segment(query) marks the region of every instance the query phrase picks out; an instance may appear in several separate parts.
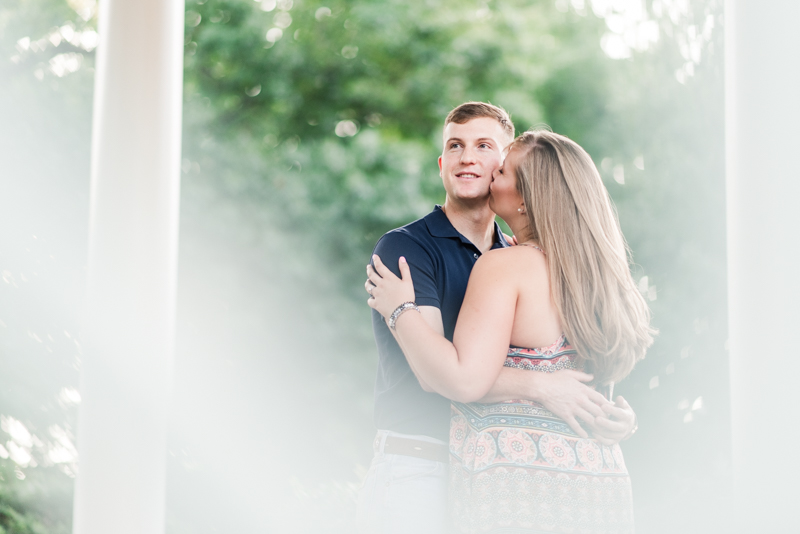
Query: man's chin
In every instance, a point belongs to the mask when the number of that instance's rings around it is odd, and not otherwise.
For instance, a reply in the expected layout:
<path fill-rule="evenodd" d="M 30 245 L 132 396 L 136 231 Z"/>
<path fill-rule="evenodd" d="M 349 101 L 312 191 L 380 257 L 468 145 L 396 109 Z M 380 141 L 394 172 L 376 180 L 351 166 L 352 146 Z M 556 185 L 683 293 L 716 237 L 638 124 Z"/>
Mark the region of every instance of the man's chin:
<path fill-rule="evenodd" d="M 458 204 L 472 208 L 483 208 L 488 206 L 490 197 L 488 191 L 483 194 L 468 194 L 450 195 L 447 197 L 458 203 Z"/>

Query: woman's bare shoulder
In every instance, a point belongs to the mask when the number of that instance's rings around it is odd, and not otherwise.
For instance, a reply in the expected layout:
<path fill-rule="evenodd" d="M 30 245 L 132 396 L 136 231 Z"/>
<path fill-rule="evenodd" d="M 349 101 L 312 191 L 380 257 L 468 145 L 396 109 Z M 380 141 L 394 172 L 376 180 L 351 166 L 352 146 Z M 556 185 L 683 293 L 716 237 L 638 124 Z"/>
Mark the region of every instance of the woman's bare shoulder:
<path fill-rule="evenodd" d="M 523 262 L 526 264 L 537 264 L 546 265 L 545 255 L 539 250 L 532 247 L 521 245 L 507 247 L 489 250 L 481 256 L 480 261 L 494 265 L 511 264 L 519 262 Z"/>
<path fill-rule="evenodd" d="M 473 273 L 485 275 L 490 273 L 501 274 L 506 277 L 516 274 L 528 276 L 537 272 L 545 273 L 547 266 L 545 257 L 539 250 L 526 246 L 518 245 L 516 246 L 489 250 L 480 257 L 474 268 Z"/>

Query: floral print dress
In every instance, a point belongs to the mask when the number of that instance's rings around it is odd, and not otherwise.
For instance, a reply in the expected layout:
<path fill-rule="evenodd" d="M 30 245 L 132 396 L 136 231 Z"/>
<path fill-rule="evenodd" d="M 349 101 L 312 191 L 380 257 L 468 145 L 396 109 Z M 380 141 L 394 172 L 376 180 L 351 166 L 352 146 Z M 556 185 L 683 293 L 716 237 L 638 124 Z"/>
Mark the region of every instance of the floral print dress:
<path fill-rule="evenodd" d="M 539 404 L 531 401 L 515 400 L 495 404 L 453 403 L 451 410 L 450 442 L 451 462 L 450 482 L 451 508 L 456 531 L 463 533 L 633 533 L 631 484 L 619 445 L 605 446 L 592 439 L 583 439 L 573 432 L 569 425 Z M 504 365 L 536 372 L 552 372 L 563 369 L 576 369 L 576 352 L 563 336 L 550 347 L 536 349 L 510 348 Z"/>

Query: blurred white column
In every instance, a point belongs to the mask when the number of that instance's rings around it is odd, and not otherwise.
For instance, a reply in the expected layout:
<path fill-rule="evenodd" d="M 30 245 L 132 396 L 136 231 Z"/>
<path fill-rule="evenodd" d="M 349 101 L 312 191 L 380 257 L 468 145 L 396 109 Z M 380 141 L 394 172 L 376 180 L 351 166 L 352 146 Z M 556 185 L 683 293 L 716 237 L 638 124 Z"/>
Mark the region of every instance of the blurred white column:
<path fill-rule="evenodd" d="M 800 15 L 800 3 L 796 0 L 727 0 L 725 5 L 726 73 L 727 212 L 732 431 L 736 506 L 730 509 L 737 532 L 796 532 L 800 524 L 800 314 L 800 98 L 800 32 L 796 31 Z"/>
<path fill-rule="evenodd" d="M 74 508 L 74 534 L 139 534 L 164 532 L 164 521 L 167 407 L 171 381 L 176 284 L 181 134 L 184 0 L 99 0 L 99 45 L 97 51 L 92 154 L 90 237 L 84 352 L 81 371 L 81 403 L 77 441 L 80 457 Z"/>

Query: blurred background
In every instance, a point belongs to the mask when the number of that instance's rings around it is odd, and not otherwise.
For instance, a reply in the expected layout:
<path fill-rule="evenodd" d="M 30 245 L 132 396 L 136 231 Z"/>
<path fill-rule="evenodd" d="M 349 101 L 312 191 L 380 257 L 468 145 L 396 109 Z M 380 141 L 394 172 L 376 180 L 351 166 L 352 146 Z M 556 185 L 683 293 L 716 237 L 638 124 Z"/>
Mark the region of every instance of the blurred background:
<path fill-rule="evenodd" d="M 726 312 L 722 44 L 722 0 L 186 0 L 184 121 L 177 345 L 168 474 L 167 533 L 353 532 L 354 497 L 371 458 L 372 394 L 376 356 L 363 288 L 364 268 L 375 241 L 386 231 L 424 215 L 444 199 L 437 166 L 442 122 L 449 109 L 467 100 L 488 101 L 506 107 L 520 132 L 541 122 L 576 140 L 592 155 L 616 204 L 635 262 L 634 273 L 661 333 L 647 357 L 617 389 L 636 409 L 641 429 L 622 445 L 633 481 L 637 527 L 643 533 L 711 531 L 724 506 L 730 471 Z M 4 0 L 0 8 L 0 493 L 0 533 L 69 533 L 77 464 L 74 440 L 79 394 L 81 308 L 86 276 L 91 122 L 97 7 L 95 0 Z"/>

